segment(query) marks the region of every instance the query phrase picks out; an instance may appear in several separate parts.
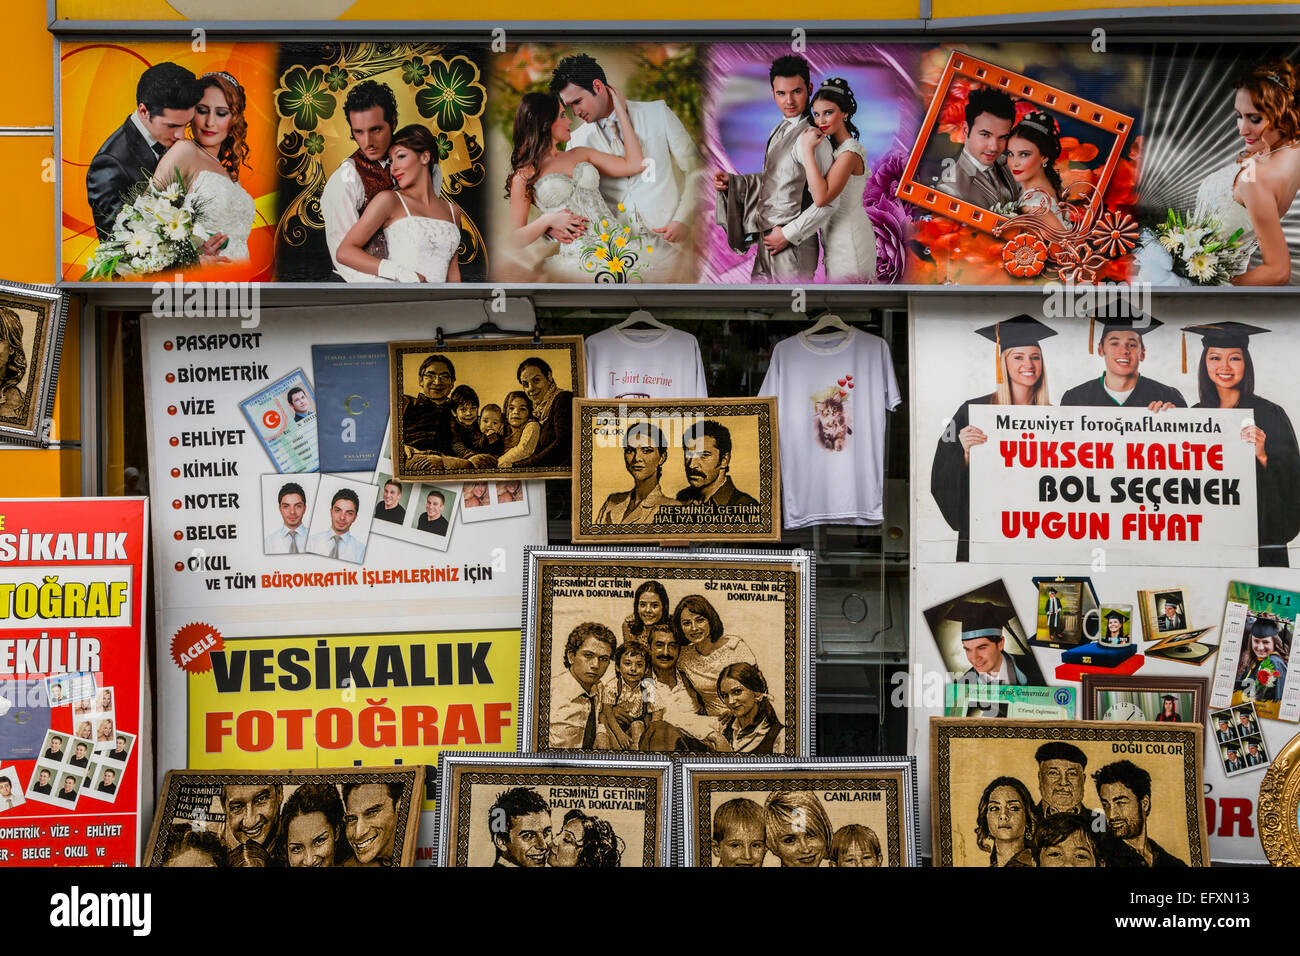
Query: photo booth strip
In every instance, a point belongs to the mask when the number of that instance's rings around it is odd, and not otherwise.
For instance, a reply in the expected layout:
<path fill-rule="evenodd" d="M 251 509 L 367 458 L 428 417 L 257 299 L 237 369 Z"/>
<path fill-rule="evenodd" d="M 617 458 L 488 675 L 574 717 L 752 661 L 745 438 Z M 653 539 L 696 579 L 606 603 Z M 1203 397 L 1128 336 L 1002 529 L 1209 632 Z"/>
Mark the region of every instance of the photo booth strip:
<path fill-rule="evenodd" d="M 1008 218 L 917 181 L 915 176 L 944 104 L 947 93 L 954 79 L 961 76 L 983 86 L 1000 90 L 1017 99 L 1032 102 L 1046 109 L 1115 134 L 1115 140 L 1099 175 L 1091 207 L 1098 207 L 1123 154 L 1123 148 L 1134 122 L 1133 118 L 1055 87 L 956 50 L 950 55 L 903 172 L 896 193 L 898 197 L 930 211 L 989 233 Z"/>

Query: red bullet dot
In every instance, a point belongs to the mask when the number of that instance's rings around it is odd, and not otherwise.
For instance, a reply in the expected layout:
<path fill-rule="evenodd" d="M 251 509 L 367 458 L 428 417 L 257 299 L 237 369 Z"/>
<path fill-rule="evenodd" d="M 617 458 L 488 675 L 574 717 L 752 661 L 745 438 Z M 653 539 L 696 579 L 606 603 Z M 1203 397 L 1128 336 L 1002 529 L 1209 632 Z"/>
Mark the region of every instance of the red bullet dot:
<path fill-rule="evenodd" d="M 179 478 L 181 474 L 180 468 L 172 468 L 170 473 L 173 478 Z"/>
<path fill-rule="evenodd" d="M 170 351 L 174 348 L 172 340 L 164 340 L 163 346 L 165 350 Z"/>
<path fill-rule="evenodd" d="M 176 562 L 174 567 L 177 572 L 180 572 L 184 570 L 184 564 L 181 562 Z"/>
<path fill-rule="evenodd" d="M 179 445 L 179 437 L 173 437 L 169 439 L 169 443 L 173 448 Z"/>
<path fill-rule="evenodd" d="M 177 414 L 178 408 L 174 405 L 172 405 L 167 407 L 167 412 L 169 415 L 173 415 Z"/>
<path fill-rule="evenodd" d="M 174 499 L 172 503 L 172 507 L 178 511 L 182 506 L 182 502 L 178 499 Z"/>
<path fill-rule="evenodd" d="M 174 539 L 179 541 L 183 539 L 183 533 L 179 530 L 174 532 Z"/>
<path fill-rule="evenodd" d="M 169 383 L 175 383 L 175 375 L 172 373 L 167 373 L 165 376 L 165 381 Z"/>

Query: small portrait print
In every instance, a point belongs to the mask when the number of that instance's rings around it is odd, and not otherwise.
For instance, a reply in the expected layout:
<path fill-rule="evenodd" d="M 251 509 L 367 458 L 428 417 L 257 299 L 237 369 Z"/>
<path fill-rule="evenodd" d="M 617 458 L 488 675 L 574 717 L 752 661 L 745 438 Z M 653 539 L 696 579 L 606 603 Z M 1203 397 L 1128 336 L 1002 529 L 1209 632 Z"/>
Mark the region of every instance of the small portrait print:
<path fill-rule="evenodd" d="M 524 491 L 522 482 L 516 480 L 512 481 L 501 481 L 495 482 L 494 486 L 498 503 L 505 504 L 521 502 L 524 500 Z"/>
<path fill-rule="evenodd" d="M 381 490 L 379 501 L 375 504 L 374 520 L 387 522 L 400 526 L 405 522 L 412 488 L 395 480 L 389 475 L 376 475 L 376 480 Z"/>
<path fill-rule="evenodd" d="M 114 720 L 112 716 L 106 717 L 101 716 L 96 720 L 95 727 L 95 746 L 103 746 L 112 743 L 115 737 L 114 730 Z"/>
<path fill-rule="evenodd" d="M 1163 723 L 1203 722 L 1213 733 L 1215 724 L 1207 717 L 1208 680 L 1203 678 L 1186 678 L 1122 676 L 1086 672 L 1083 676 L 1083 720 L 1099 719 L 1109 721 L 1147 721 Z"/>
<path fill-rule="evenodd" d="M 307 550 L 314 554 L 354 564 L 361 564 L 364 560 L 372 523 L 374 507 L 379 493 L 378 486 L 331 475 L 322 475 L 317 493 L 317 500 L 311 519 L 311 526 L 314 530 L 308 539 Z"/>
<path fill-rule="evenodd" d="M 133 735 L 118 730 L 113 737 L 112 744 L 96 743 L 96 755 L 107 761 L 125 765 L 130 755 L 135 739 Z"/>
<path fill-rule="evenodd" d="M 442 488 L 421 484 L 417 486 L 421 497 L 422 512 L 416 516 L 415 525 L 416 530 L 426 535 L 430 535 L 446 539 L 450 531 L 450 519 L 453 514 L 456 500 L 455 494 Z"/>
<path fill-rule="evenodd" d="M 1097 596 L 1090 578 L 1058 576 L 1033 578 L 1037 590 L 1037 616 L 1035 632 L 1028 642 L 1034 645 L 1061 648 L 1071 648 L 1086 642 L 1083 626 L 1083 616 L 1098 605 Z"/>
<path fill-rule="evenodd" d="M 527 483 L 518 479 L 510 479 L 485 483 L 485 491 L 475 496 L 481 501 L 486 496 L 487 502 L 470 507 L 470 493 L 474 486 L 467 484 L 463 486 L 465 491 L 465 505 L 459 514 L 459 519 L 466 523 L 472 523 L 529 514 Z"/>
<path fill-rule="evenodd" d="M 94 723 L 89 719 L 76 719 L 75 726 L 74 737 L 80 739 L 92 744 L 95 738 Z"/>
<path fill-rule="evenodd" d="M 376 519 L 370 528 L 372 534 L 401 540 L 437 551 L 446 551 L 450 548 L 458 521 L 458 515 L 465 514 L 459 508 L 461 485 L 457 483 L 435 485 L 427 482 L 401 483 L 402 492 L 398 503 L 405 502 L 402 525 L 378 517 L 383 504 L 382 499 L 375 509 Z M 389 478 L 389 484 L 385 485 L 390 496 L 394 495 L 393 480 Z"/>
<path fill-rule="evenodd" d="M 1162 867 L 1204 866 L 1209 860 L 1200 760 L 1201 727 L 1195 723 L 987 720 L 964 718 L 931 718 L 931 743 L 934 783 L 931 789 L 933 835 L 936 866 L 1053 866 Z"/>
<path fill-rule="evenodd" d="M 910 759 L 862 758 L 850 760 L 790 760 L 771 758 L 716 758 L 686 756 L 680 765 L 686 800 L 683 810 L 683 862 L 686 866 L 819 868 L 917 866 L 915 761 Z"/>
<path fill-rule="evenodd" d="M 53 436 L 45 424 L 53 410 L 53 391 L 60 362 L 66 315 L 67 303 L 62 294 L 40 287 L 19 287 L 0 284 L 0 440 L 18 444 L 48 447 Z"/>
<path fill-rule="evenodd" d="M 394 475 L 399 480 L 480 481 L 493 478 L 570 477 L 573 446 L 573 399 L 586 387 L 581 336 L 566 336 L 541 339 L 505 338 L 470 341 L 390 343 L 391 397 L 391 451 Z"/>
<path fill-rule="evenodd" d="M 1270 706 L 1270 716 L 1276 716 L 1284 691 L 1293 635 L 1292 624 L 1261 613 L 1247 618 L 1234 686 L 1234 701 L 1247 701 Z"/>
<path fill-rule="evenodd" d="M 97 690 L 95 697 L 93 698 L 95 703 L 94 710 L 96 714 L 103 714 L 107 713 L 111 714 L 114 710 L 113 702 L 114 700 L 113 689 L 109 687 L 102 687 Z"/>
<path fill-rule="evenodd" d="M 145 855 L 146 865 L 297 868 L 409 866 L 413 863 L 416 832 L 412 801 L 423 791 L 423 766 L 390 770 L 301 770 L 261 774 L 212 771 L 171 771 L 165 780 L 156 822 Z M 89 796 L 110 801 L 123 773 L 103 764 Z M 204 811 L 194 816 L 196 805 Z"/>
<path fill-rule="evenodd" d="M 0 770 L 0 814 L 20 806 L 25 802 L 16 767 L 11 766 Z"/>
<path fill-rule="evenodd" d="M 440 757 L 437 847 L 439 865 L 505 868 L 601 868 L 666 866 L 670 835 L 664 828 L 667 809 L 667 758 L 639 757 L 596 761 L 568 758 L 501 757 L 485 755 L 467 758 L 449 751 Z"/>
<path fill-rule="evenodd" d="M 295 555 L 307 553 L 310 533 L 310 518 L 316 502 L 316 494 L 321 475 L 316 473 L 286 474 L 262 475 L 261 482 L 261 494 L 264 534 L 263 553 L 269 555 Z"/>
<path fill-rule="evenodd" d="M 463 508 L 467 509 L 491 506 L 488 482 L 466 483 L 463 487 Z"/>
<path fill-rule="evenodd" d="M 26 791 L 26 797 L 46 803 L 54 803 L 56 787 L 60 787 L 60 766 L 42 761 L 35 766 Z"/>
<path fill-rule="evenodd" d="M 1159 593 L 1155 595 L 1155 602 L 1158 613 L 1156 620 L 1157 630 L 1159 634 L 1175 633 L 1187 629 L 1185 608 L 1181 591 Z"/>
<path fill-rule="evenodd" d="M 578 426 L 578 455 L 573 478 L 573 537 L 574 541 L 777 540 L 780 535 L 780 474 L 772 464 L 779 459 L 775 397 L 750 399 L 674 400 L 581 400 L 575 403 Z"/>
<path fill-rule="evenodd" d="M 60 802 L 68 808 L 74 808 L 78 799 L 80 790 L 85 778 L 84 774 L 66 771 L 61 772 L 60 776 L 62 783 L 56 791 L 56 801 Z"/>
<path fill-rule="evenodd" d="M 65 762 L 70 752 L 69 743 L 70 735 L 65 732 L 48 731 L 42 746 L 41 759 L 53 763 L 61 763 Z"/>
<path fill-rule="evenodd" d="M 66 762 L 68 766 L 84 770 L 88 769 L 93 746 L 90 741 L 76 739 L 72 742 L 71 751 Z"/>

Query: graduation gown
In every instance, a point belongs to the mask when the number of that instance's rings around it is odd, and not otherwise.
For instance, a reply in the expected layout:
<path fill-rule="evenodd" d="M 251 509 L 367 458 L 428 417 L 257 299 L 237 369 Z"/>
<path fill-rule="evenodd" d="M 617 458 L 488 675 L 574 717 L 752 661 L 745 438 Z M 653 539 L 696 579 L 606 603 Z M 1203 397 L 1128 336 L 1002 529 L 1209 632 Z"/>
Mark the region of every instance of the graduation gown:
<path fill-rule="evenodd" d="M 1260 566 L 1289 567 L 1287 544 L 1300 533 L 1300 502 L 1294 497 L 1300 482 L 1300 446 L 1289 418 L 1281 407 L 1256 395 L 1240 398 L 1237 408 L 1253 410 L 1256 425 L 1265 433 L 1265 451 L 1268 462 L 1267 468 L 1256 462 L 1257 498 L 1257 518 Z M 1214 407 L 1198 403 L 1195 407 Z"/>
<path fill-rule="evenodd" d="M 969 405 L 991 405 L 996 393 L 968 400 L 952 415 L 952 426 L 938 439 L 931 475 L 931 492 L 947 524 L 959 534 L 955 560 L 959 562 L 969 561 L 969 509 L 970 487 L 969 471 L 962 446 L 957 437 L 958 433 L 969 424 Z"/>
<path fill-rule="evenodd" d="M 1125 407 L 1130 408 L 1144 408 L 1154 401 L 1170 402 L 1177 407 L 1186 408 L 1187 404 L 1180 392 L 1176 389 L 1140 374 L 1136 385 L 1123 405 L 1116 402 L 1105 390 L 1103 385 L 1104 373 L 1096 378 L 1069 389 L 1061 398 L 1061 406 Z"/>

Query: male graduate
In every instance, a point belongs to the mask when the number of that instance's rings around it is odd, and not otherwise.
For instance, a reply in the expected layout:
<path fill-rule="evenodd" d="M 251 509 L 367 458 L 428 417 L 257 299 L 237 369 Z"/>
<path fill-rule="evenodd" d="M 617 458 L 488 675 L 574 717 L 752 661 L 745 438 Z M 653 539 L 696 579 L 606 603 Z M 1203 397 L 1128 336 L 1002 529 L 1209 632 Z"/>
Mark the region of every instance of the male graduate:
<path fill-rule="evenodd" d="M 1176 407 L 1185 408 L 1187 403 L 1177 390 L 1139 373 L 1140 364 L 1145 358 L 1145 337 L 1163 324 L 1160 320 L 1138 312 L 1137 317 L 1096 317 L 1103 324 L 1098 350 L 1105 363 L 1102 375 L 1067 390 L 1061 400 L 1062 407 L 1081 406 L 1145 408 L 1157 412 Z"/>

